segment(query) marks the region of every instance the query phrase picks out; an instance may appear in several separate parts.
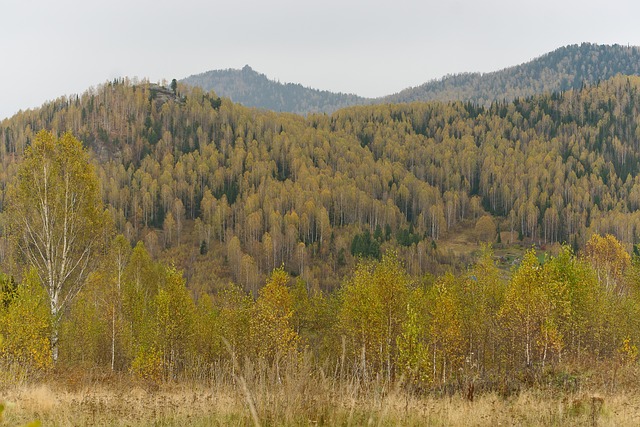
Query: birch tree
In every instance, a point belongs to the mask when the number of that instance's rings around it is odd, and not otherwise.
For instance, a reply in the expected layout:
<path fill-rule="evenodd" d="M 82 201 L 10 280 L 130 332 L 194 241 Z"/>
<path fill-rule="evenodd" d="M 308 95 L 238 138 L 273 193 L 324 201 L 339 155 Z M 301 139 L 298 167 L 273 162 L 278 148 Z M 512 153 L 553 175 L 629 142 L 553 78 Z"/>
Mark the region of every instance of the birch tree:
<path fill-rule="evenodd" d="M 59 138 L 47 131 L 40 131 L 25 152 L 17 174 L 17 178 L 11 190 L 9 209 L 11 221 L 10 230 L 25 261 L 35 268 L 40 282 L 47 293 L 53 325 L 51 335 L 52 357 L 55 362 L 58 356 L 59 323 L 66 309 L 82 287 L 96 257 L 106 224 L 99 191 L 98 178 L 80 141 L 68 132 Z"/>

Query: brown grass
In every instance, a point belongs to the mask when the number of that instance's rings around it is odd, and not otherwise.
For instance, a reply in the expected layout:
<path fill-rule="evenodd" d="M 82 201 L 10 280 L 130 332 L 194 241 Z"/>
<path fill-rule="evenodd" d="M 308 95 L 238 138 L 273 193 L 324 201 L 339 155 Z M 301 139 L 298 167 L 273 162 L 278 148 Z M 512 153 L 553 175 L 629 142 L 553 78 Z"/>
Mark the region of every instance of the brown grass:
<path fill-rule="evenodd" d="M 276 391 L 264 396 L 265 400 L 256 399 L 261 425 L 334 425 L 483 426 L 511 425 L 526 426 L 548 425 L 567 426 L 631 426 L 640 425 L 640 394 L 621 393 L 614 395 L 598 395 L 594 403 L 594 396 L 588 393 L 554 398 L 535 391 L 527 391 L 514 398 L 505 399 L 493 394 L 483 394 L 472 403 L 458 395 L 448 398 L 427 397 L 417 398 L 400 393 L 393 393 L 377 398 L 372 395 L 358 397 L 314 396 L 288 396 Z M 46 385 L 22 386 L 2 395 L 8 403 L 4 425 L 19 425 L 38 418 L 44 426 L 158 426 L 254 425 L 243 394 L 233 389 L 212 390 L 198 387 L 164 386 L 157 390 L 149 391 L 139 388 L 126 391 L 101 386 L 86 390 L 71 392 Z M 295 403 L 300 399 L 306 400 L 307 406 Z"/>
<path fill-rule="evenodd" d="M 126 374 L 112 374 L 103 370 L 75 371 L 58 370 L 37 377 L 16 369 L 4 368 L 1 372 L 16 374 L 12 382 L 7 375 L 0 378 L 0 401 L 8 403 L 0 426 L 17 426 L 39 419 L 43 426 L 303 426 L 311 425 L 434 426 L 640 426 L 640 389 L 636 386 L 640 368 L 634 364 L 615 369 L 607 364 L 592 366 L 565 366 L 566 372 L 590 372 L 580 376 L 579 386 L 566 389 L 561 386 L 539 385 L 508 397 L 492 392 L 476 392 L 472 403 L 463 389 L 450 396 L 410 394 L 398 384 L 388 385 L 383 378 L 372 379 L 365 383 L 352 375 L 343 377 L 338 368 L 316 365 L 306 358 L 298 363 L 268 365 L 262 361 L 255 363 L 246 360 L 242 366 L 216 366 L 202 372 L 195 378 L 159 384 L 138 379 Z M 249 402 L 253 403 L 255 412 L 252 416 Z"/>
<path fill-rule="evenodd" d="M 247 426 L 255 425 L 270 426 L 342 425 L 403 426 L 629 426 L 640 425 L 640 392 L 635 385 L 636 367 L 621 373 L 616 386 L 611 388 L 611 374 L 593 375 L 571 392 L 555 388 L 538 386 L 508 397 L 492 392 L 476 393 L 472 403 L 462 391 L 449 396 L 411 395 L 398 385 L 389 386 L 382 378 L 363 383 L 355 377 L 338 378 L 333 369 L 324 369 L 304 361 L 294 366 L 266 366 L 264 362 L 252 363 L 247 362 L 232 375 L 211 376 L 205 381 L 182 380 L 177 382 L 158 384 L 141 381 L 126 375 L 73 374 L 68 372 L 55 372 L 35 382 L 24 381 L 0 385 L 0 400 L 8 403 L 1 426 L 16 426 L 38 419 L 45 426 Z M 249 402 L 255 402 L 255 419 L 251 414 Z"/>

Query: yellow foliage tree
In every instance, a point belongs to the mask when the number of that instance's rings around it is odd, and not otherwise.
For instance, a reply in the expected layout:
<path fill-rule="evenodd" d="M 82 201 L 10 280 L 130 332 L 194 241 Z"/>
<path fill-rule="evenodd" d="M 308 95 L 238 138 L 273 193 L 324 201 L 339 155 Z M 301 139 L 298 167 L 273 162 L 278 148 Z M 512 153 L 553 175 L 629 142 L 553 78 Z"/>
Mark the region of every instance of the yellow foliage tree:
<path fill-rule="evenodd" d="M 25 276 L 22 281 L 11 295 L 7 295 L 5 290 L 1 292 L 0 301 L 5 301 L 0 307 L 0 358 L 9 363 L 14 363 L 28 368 L 43 369 L 50 367 L 53 361 L 50 342 L 51 320 L 46 292 L 40 286 L 37 274 L 33 268 Z"/>
<path fill-rule="evenodd" d="M 464 350 L 461 321 L 460 316 L 461 309 L 460 304 L 454 293 L 455 277 L 449 273 L 444 276 L 443 280 L 431 288 L 428 298 L 430 321 L 428 331 L 430 352 L 432 356 L 432 366 L 433 374 L 432 381 L 444 384 L 459 369 L 463 358 Z"/>
<path fill-rule="evenodd" d="M 287 357 L 296 352 L 300 343 L 300 338 L 294 329 L 293 320 L 293 300 L 287 285 L 290 278 L 283 268 L 275 269 L 266 284 L 261 290 L 253 308 L 250 323 L 252 343 L 255 347 L 255 354 L 259 357 L 271 362 Z"/>
<path fill-rule="evenodd" d="M 60 326 L 60 335 L 61 339 L 60 350 L 60 355 L 65 364 L 73 364 L 87 368 L 98 365 L 103 366 L 107 361 L 108 353 L 108 336 L 107 301 L 105 297 L 105 292 L 109 280 L 99 271 L 91 274 L 87 279 L 87 283 L 70 306 Z"/>
<path fill-rule="evenodd" d="M 397 340 L 402 331 L 402 326 L 406 316 L 408 299 L 410 292 L 410 280 L 395 253 L 386 253 L 380 261 L 363 261 L 359 263 L 353 275 L 343 286 L 341 291 L 342 303 L 339 315 L 339 323 L 342 332 L 348 340 L 352 357 L 359 360 L 356 364 L 366 377 L 370 370 L 375 371 L 385 367 L 386 373 L 390 378 L 394 373 L 397 356 Z"/>
<path fill-rule="evenodd" d="M 484 215 L 480 217 L 476 223 L 474 230 L 475 235 L 478 241 L 483 242 L 492 242 L 496 239 L 496 235 L 497 231 L 495 222 L 493 218 L 489 215 Z"/>
<path fill-rule="evenodd" d="M 154 300 L 156 328 L 156 346 L 163 358 L 163 370 L 166 378 L 174 378 L 177 373 L 183 369 L 193 351 L 193 346 L 195 311 L 195 304 L 188 291 L 181 273 L 170 266 L 165 272 L 166 276 L 163 285 L 159 290 Z"/>
<path fill-rule="evenodd" d="M 598 234 L 593 234 L 585 246 L 584 255 L 592 264 L 597 272 L 600 282 L 609 290 L 621 290 L 617 288 L 625 271 L 631 264 L 631 257 L 622 244 L 611 234 L 607 234 L 603 237 Z"/>
<path fill-rule="evenodd" d="M 570 305 L 569 296 L 564 283 L 559 281 L 545 270 L 539 261 L 533 249 L 526 252 L 519 268 L 514 274 L 507 287 L 503 305 L 500 310 L 498 316 L 501 323 L 504 327 L 503 331 L 505 335 L 505 350 L 504 355 L 508 359 L 508 365 L 514 369 L 532 368 L 539 364 L 542 368 L 552 353 L 558 354 L 564 346 L 564 338 L 561 325 L 565 323 L 570 314 Z"/>
<path fill-rule="evenodd" d="M 428 346 L 428 320 L 425 313 L 426 301 L 426 294 L 422 288 L 417 288 L 411 294 L 407 308 L 407 317 L 403 323 L 401 334 L 397 337 L 398 355 L 398 367 L 401 374 L 404 375 L 408 382 L 411 386 L 419 389 L 428 387 L 433 381 L 431 357 Z"/>
<path fill-rule="evenodd" d="M 487 245 L 482 247 L 482 251 L 480 257 L 465 277 L 459 279 L 456 283 L 456 293 L 460 306 L 460 317 L 465 346 L 466 374 L 471 376 L 491 368 L 495 361 L 498 348 L 498 332 L 497 313 L 502 303 L 505 287 L 505 281 L 501 278 L 501 274 L 495 263 L 491 247 Z"/>
<path fill-rule="evenodd" d="M 53 360 L 58 360 L 58 326 L 65 311 L 82 287 L 96 259 L 96 254 L 101 244 L 107 222 L 102 207 L 97 176 L 82 143 L 68 132 L 58 139 L 52 132 L 40 131 L 25 153 L 17 173 L 17 180 L 10 193 L 10 204 L 11 230 L 21 251 L 30 265 L 35 267 L 39 279 L 48 296 L 52 321 L 51 340 Z"/>
<path fill-rule="evenodd" d="M 250 347 L 252 340 L 250 333 L 250 325 L 253 312 L 254 302 L 250 295 L 245 292 L 237 285 L 231 285 L 221 292 L 214 301 L 219 310 L 220 328 L 220 345 L 224 347 L 223 338 L 230 344 L 231 350 L 240 362 L 252 353 Z"/>

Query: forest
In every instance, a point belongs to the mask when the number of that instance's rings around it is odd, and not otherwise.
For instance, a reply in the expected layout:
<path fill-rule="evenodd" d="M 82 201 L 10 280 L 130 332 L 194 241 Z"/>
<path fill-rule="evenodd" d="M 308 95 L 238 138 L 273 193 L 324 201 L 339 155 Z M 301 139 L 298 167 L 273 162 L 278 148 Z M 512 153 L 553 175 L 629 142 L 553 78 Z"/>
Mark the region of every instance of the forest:
<path fill-rule="evenodd" d="M 76 97 L 58 99 L 37 110 L 25 111 L 1 123 L 0 203 L 4 207 L 7 189 L 22 154 L 40 129 L 74 134 L 87 148 L 99 178 L 100 194 L 117 232 L 134 245 L 141 240 L 152 256 L 172 261 L 184 272 L 191 288 L 213 291 L 230 280 L 255 293 L 273 269 L 284 265 L 286 271 L 320 290 L 335 290 L 358 256 L 395 249 L 411 275 L 463 270 L 473 257 L 447 249 L 447 238 L 460 232 L 496 243 L 546 246 L 567 243 L 577 252 L 593 234 L 613 234 L 630 252 L 639 235 L 640 179 L 637 175 L 640 133 L 638 125 L 638 77 L 619 77 L 583 89 L 494 104 L 489 108 L 460 103 L 424 103 L 352 107 L 330 115 L 299 116 L 245 108 L 196 89 L 179 86 L 178 93 L 145 82 L 115 81 Z M 8 239 L 1 241 L 0 263 L 14 268 Z M 368 239 L 371 248 L 356 244 Z"/>
<path fill-rule="evenodd" d="M 481 106 L 470 103 L 421 103 L 360 106 L 306 117 L 247 108 L 208 92 L 178 84 L 158 85 L 143 81 L 118 80 L 19 114 L 0 123 L 0 190 L 2 239 L 0 247 L 0 370 L 15 378 L 108 374 L 133 378 L 145 385 L 188 382 L 233 385 L 236 393 L 244 393 L 253 420 L 273 416 L 272 423 L 285 422 L 269 411 L 270 393 L 286 382 L 318 386 L 317 395 L 367 397 L 372 403 L 392 392 L 410 396 L 461 394 L 472 402 L 475 393 L 495 393 L 508 398 L 534 386 L 574 393 L 597 378 L 612 390 L 626 379 L 617 373 L 635 369 L 640 337 L 640 260 L 638 256 L 640 181 L 638 177 L 640 77 L 619 76 L 584 88 Z M 453 235 L 472 235 L 465 253 L 447 249 Z M 506 266 L 493 251 L 519 247 L 518 255 Z M 261 402 L 251 394 L 265 393 Z"/>

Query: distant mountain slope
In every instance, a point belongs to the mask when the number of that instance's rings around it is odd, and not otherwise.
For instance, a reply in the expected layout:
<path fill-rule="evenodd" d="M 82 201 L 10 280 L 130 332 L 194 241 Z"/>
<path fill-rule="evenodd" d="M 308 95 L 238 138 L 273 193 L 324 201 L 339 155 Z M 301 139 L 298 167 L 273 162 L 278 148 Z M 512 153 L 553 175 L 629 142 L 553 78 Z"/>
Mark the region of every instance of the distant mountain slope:
<path fill-rule="evenodd" d="M 580 45 L 572 45 L 560 48 L 526 63 L 490 73 L 465 73 L 447 76 L 439 80 L 431 81 L 416 87 L 406 89 L 396 94 L 381 98 L 377 101 L 392 103 L 438 100 L 471 102 L 482 105 L 488 105 L 494 101 L 510 100 L 549 92 L 580 88 L 584 82 L 592 84 L 602 80 L 606 80 L 618 74 L 629 75 L 640 75 L 640 48 L 617 45 L 601 45 L 584 43 Z"/>
<path fill-rule="evenodd" d="M 387 103 L 424 102 L 433 100 L 470 102 L 486 106 L 495 101 L 511 100 L 538 94 L 581 88 L 584 83 L 593 84 L 619 74 L 628 75 L 640 75 L 640 48 L 617 45 L 601 45 L 585 43 L 562 47 L 526 63 L 490 73 L 462 73 L 443 77 L 400 92 L 373 100 L 350 94 L 336 93 L 303 87 L 299 84 L 276 82 L 246 66 L 241 70 L 234 69 L 210 71 L 185 78 L 181 82 L 207 90 L 214 90 L 218 95 L 249 107 L 256 107 L 279 112 L 291 112 L 301 114 L 320 112 L 330 113 L 338 109 L 355 105 L 375 103 Z"/>
<path fill-rule="evenodd" d="M 279 112 L 289 112 L 303 114 L 317 112 L 325 112 L 330 113 L 340 108 L 366 103 L 367 99 L 356 95 L 331 92 L 308 88 L 298 84 L 277 82 L 269 79 L 247 65 L 240 70 L 232 69 L 210 71 L 185 78 L 181 82 L 207 90 L 214 90 L 218 96 L 229 98 L 233 101 L 249 107 L 263 108 Z"/>
<path fill-rule="evenodd" d="M 438 270 L 441 264 L 466 266 L 438 244 L 461 227 L 469 231 L 487 213 L 512 244 L 516 239 L 543 244 L 567 242 L 581 248 L 593 233 L 611 233 L 630 246 L 640 240 L 640 77 L 618 76 L 584 88 L 494 104 L 488 108 L 467 103 L 440 103 L 384 104 L 344 108 L 330 116 L 314 115 L 307 117 L 247 108 L 185 85 L 177 96 L 170 90 L 148 82 L 114 81 L 69 98 L 64 97 L 0 122 L 0 232 L 8 225 L 1 209 L 6 206 L 16 162 L 39 130 L 70 131 L 93 151 L 104 202 L 117 229 L 133 242 L 143 240 L 153 254 L 169 251 L 169 257 L 181 258 L 189 280 L 206 290 L 215 275 L 225 282 L 230 278 L 255 293 L 275 266 L 285 265 L 289 272 L 327 289 L 337 286 L 360 254 L 375 255 L 380 250 L 395 249 L 415 276 Z M 0 265 L 10 264 L 6 237 L 0 240 Z M 193 259 L 209 263 L 195 268 Z"/>

